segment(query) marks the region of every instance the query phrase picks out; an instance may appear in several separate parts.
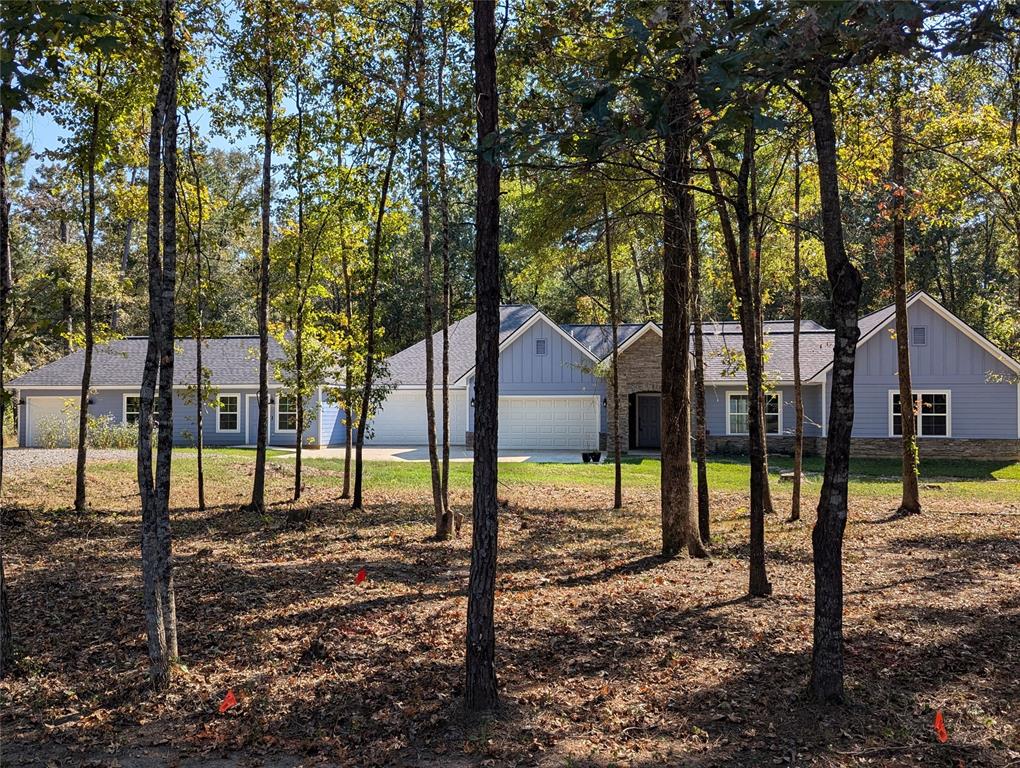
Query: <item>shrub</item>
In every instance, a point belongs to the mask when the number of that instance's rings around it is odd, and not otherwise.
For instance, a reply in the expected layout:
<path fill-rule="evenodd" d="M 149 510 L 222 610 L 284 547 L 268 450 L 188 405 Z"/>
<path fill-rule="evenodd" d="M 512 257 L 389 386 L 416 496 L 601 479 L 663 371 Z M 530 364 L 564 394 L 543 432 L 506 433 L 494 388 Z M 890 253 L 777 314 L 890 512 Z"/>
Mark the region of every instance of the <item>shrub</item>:
<path fill-rule="evenodd" d="M 137 446 L 137 426 L 129 424 L 123 424 L 115 420 L 112 415 L 106 414 L 98 416 L 88 415 L 87 427 L 89 448 L 132 448 Z M 43 419 L 38 426 L 39 435 L 42 446 L 47 448 L 64 447 L 76 448 L 78 440 L 78 413 L 67 408 L 60 416 L 54 416 Z"/>

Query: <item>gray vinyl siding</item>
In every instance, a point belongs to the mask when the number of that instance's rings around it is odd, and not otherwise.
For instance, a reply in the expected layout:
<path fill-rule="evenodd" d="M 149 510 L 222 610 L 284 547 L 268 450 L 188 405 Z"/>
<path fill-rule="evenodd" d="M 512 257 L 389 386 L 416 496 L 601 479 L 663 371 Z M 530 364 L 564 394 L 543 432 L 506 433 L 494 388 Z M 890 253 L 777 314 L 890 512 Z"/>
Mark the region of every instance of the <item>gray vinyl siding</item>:
<path fill-rule="evenodd" d="M 927 343 L 923 346 L 910 345 L 912 387 L 916 391 L 933 390 L 950 391 L 951 431 L 954 438 L 1012 439 L 1017 437 L 1017 393 L 1016 374 L 957 328 L 920 301 L 908 310 L 908 327 L 925 326 Z M 889 391 L 898 388 L 896 344 L 892 331 L 895 322 L 890 321 L 858 349 L 855 377 L 855 417 L 853 435 L 857 437 L 889 437 Z"/>
<path fill-rule="evenodd" d="M 220 390 L 222 394 L 240 394 L 239 428 L 237 432 L 218 432 L 216 408 L 207 404 L 204 408 L 203 441 L 206 446 L 234 446 L 246 444 L 246 394 L 253 394 L 256 390 L 227 387 Z M 174 391 L 173 420 L 174 444 L 180 446 L 189 447 L 194 446 L 197 432 L 197 406 L 189 392 L 178 389 Z M 90 397 L 89 413 L 94 416 L 110 415 L 118 424 L 124 421 L 124 395 L 137 395 L 137 388 L 95 390 Z M 74 389 L 47 390 L 35 389 L 23 389 L 20 393 L 18 429 L 19 444 L 24 445 L 27 438 L 26 429 L 27 399 L 35 396 L 52 397 L 78 397 L 80 390 Z M 278 446 L 295 446 L 294 433 L 279 433 L 275 431 L 275 404 L 271 407 L 269 443 Z M 305 445 L 309 445 L 308 438 L 319 439 L 317 394 L 308 401 L 310 424 L 304 433 Z M 256 431 L 253 423 L 251 431 L 253 442 Z"/>
<path fill-rule="evenodd" d="M 499 396 L 543 395 L 564 396 L 598 395 L 604 399 L 606 390 L 605 382 L 593 374 L 594 361 L 580 350 L 557 329 L 541 318 L 529 328 L 515 337 L 510 344 L 500 355 L 499 380 Z M 540 338 L 546 339 L 546 354 L 536 355 L 536 340 Z M 468 413 L 468 431 L 474 429 L 474 406 L 470 405 Z M 600 405 L 600 430 L 605 432 L 606 418 L 605 407 Z M 473 398 L 474 380 L 474 375 L 468 381 L 469 398 Z"/>
<path fill-rule="evenodd" d="M 320 408 L 319 419 L 321 426 L 320 438 L 323 447 L 334 446 L 341 446 L 345 445 L 346 428 L 343 422 L 343 412 L 338 403 L 331 401 L 324 397 Z"/>
<path fill-rule="evenodd" d="M 746 392 L 740 381 L 732 384 L 706 385 L 706 428 L 709 435 L 722 436 L 727 435 L 727 425 L 726 396 L 727 392 Z M 806 385 L 802 388 L 804 407 L 804 435 L 808 437 L 820 436 L 822 419 L 822 387 L 814 385 Z M 794 387 L 784 385 L 777 388 L 782 400 L 782 416 L 781 421 L 782 435 L 794 435 L 796 422 Z"/>

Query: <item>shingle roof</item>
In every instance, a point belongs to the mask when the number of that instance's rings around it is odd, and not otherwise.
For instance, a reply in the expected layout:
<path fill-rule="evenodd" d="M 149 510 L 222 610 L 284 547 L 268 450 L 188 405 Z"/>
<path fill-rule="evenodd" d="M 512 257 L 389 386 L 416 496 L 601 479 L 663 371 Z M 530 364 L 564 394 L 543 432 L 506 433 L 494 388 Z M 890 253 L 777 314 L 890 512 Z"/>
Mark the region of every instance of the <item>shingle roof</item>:
<path fill-rule="evenodd" d="M 472 314 L 451 324 L 449 331 L 450 354 L 450 382 L 457 381 L 475 365 L 476 314 Z M 387 382 L 394 386 L 420 386 L 425 384 L 426 375 L 425 352 L 425 343 L 424 339 L 389 358 L 387 362 L 388 371 Z M 500 305 L 500 344 L 538 311 L 533 305 Z M 434 356 L 433 369 L 436 383 L 441 382 L 442 364 L 441 354 L 442 346 L 442 331 L 433 334 Z"/>
<path fill-rule="evenodd" d="M 214 386 L 258 384 L 258 336 L 233 336 L 203 340 L 203 366 L 210 371 L 210 383 Z M 91 384 L 96 387 L 109 387 L 113 386 L 136 387 L 141 383 L 147 342 L 145 337 L 130 337 L 94 347 Z M 13 388 L 63 386 L 80 387 L 84 363 L 84 350 L 79 350 L 14 379 L 7 385 Z M 174 385 L 195 384 L 196 354 L 195 339 L 178 339 L 176 343 Z M 283 351 L 275 339 L 269 338 L 270 382 L 276 384 L 272 362 L 284 359 Z"/>
<path fill-rule="evenodd" d="M 608 325 L 593 325 L 570 324 L 559 326 L 600 360 L 610 353 L 612 349 L 612 328 Z M 618 328 L 618 343 L 622 345 L 645 324 L 621 324 Z"/>
<path fill-rule="evenodd" d="M 735 382 L 746 382 L 746 372 L 734 364 L 743 362 L 742 334 L 738 332 L 713 333 L 711 326 L 705 326 L 704 341 L 705 380 L 731 380 Z M 766 323 L 765 336 L 766 352 L 765 369 L 767 377 L 773 380 L 790 381 L 793 377 L 793 331 L 774 330 Z M 802 379 L 807 380 L 831 362 L 835 337 L 831 330 L 823 329 L 803 330 L 800 336 L 800 358 Z"/>

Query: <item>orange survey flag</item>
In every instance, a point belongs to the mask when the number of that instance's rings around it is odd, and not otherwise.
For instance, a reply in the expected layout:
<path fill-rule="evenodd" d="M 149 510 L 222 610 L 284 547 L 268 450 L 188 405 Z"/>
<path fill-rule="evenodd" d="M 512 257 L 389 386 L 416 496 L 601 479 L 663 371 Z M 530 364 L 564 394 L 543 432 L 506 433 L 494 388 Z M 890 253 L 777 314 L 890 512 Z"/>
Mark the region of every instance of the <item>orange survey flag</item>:
<path fill-rule="evenodd" d="M 937 710 L 934 720 L 933 726 L 939 742 L 944 743 L 948 740 L 948 733 L 944 723 L 944 719 L 941 710 Z"/>
<path fill-rule="evenodd" d="M 237 705 L 238 701 L 232 689 L 228 689 L 226 694 L 217 711 L 221 714 L 225 713 L 229 709 Z"/>

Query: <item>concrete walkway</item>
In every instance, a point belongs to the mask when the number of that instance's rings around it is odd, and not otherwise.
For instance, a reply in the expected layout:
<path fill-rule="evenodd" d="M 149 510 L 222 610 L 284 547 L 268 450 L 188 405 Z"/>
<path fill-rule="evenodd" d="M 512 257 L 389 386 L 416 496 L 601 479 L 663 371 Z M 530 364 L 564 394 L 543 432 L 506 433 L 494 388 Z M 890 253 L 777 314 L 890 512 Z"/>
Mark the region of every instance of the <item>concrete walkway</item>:
<path fill-rule="evenodd" d="M 506 463 L 521 462 L 546 463 L 582 463 L 581 451 L 561 450 L 501 450 L 497 461 Z M 428 462 L 428 450 L 426 446 L 390 446 L 366 445 L 363 450 L 363 456 L 366 461 L 391 461 Z M 344 455 L 344 448 L 328 448 L 305 450 L 302 455 L 311 458 L 342 459 Z M 469 462 L 473 460 L 472 453 L 463 446 L 451 446 L 450 453 L 452 462 Z M 286 459 L 284 455 L 277 459 Z"/>

